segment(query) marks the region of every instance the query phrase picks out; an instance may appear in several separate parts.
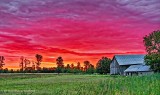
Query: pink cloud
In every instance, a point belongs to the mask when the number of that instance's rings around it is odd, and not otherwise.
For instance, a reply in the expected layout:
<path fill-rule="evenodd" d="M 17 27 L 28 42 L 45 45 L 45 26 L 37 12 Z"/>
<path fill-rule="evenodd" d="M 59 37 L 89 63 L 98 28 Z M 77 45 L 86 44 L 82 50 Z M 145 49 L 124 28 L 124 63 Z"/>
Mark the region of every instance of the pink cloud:
<path fill-rule="evenodd" d="M 43 60 L 46 62 L 55 62 L 55 59 L 58 56 L 63 56 L 67 63 L 78 61 L 82 62 L 87 59 L 91 61 L 95 64 L 101 56 L 107 56 L 111 58 L 113 55 L 118 53 L 123 54 L 137 54 L 145 54 L 145 49 L 143 45 L 143 37 L 149 33 L 160 28 L 160 0 L 150 0 L 152 1 L 143 0 L 139 1 L 139 0 L 130 1 L 126 0 L 75 0 L 36 0 L 0 0 L 0 41 L 1 42 L 0 49 L 1 49 L 0 54 L 7 57 L 7 63 L 11 63 L 7 66 L 11 67 L 14 66 L 18 66 L 19 56 L 23 55 L 33 60 L 36 53 L 40 53 L 47 57 Z M 52 55 L 54 58 L 50 58 Z"/>

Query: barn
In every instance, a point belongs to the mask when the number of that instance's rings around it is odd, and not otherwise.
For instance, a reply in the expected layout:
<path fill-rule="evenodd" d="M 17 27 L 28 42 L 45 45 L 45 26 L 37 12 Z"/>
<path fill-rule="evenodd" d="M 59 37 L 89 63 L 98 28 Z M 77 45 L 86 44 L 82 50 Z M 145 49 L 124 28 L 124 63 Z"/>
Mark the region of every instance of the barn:
<path fill-rule="evenodd" d="M 129 75 L 136 74 L 149 73 L 150 71 L 150 67 L 145 65 L 144 59 L 145 55 L 139 54 L 135 55 L 136 54 L 132 55 L 116 55 L 114 56 L 110 65 L 110 74 L 113 75 L 119 74 L 120 75 Z"/>
<path fill-rule="evenodd" d="M 150 70 L 150 66 L 144 65 L 132 65 L 124 71 L 124 75 L 140 75 L 138 76 L 143 75 L 147 75 L 152 74 L 154 73 Z"/>

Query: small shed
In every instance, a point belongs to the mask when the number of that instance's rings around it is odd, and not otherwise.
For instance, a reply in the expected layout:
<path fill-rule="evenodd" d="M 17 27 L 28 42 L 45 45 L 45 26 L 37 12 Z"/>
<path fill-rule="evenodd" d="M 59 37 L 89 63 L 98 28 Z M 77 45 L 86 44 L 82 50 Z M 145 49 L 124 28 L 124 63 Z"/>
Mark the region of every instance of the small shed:
<path fill-rule="evenodd" d="M 144 65 L 131 65 L 131 66 L 127 68 L 124 72 L 124 75 L 132 75 L 130 76 L 135 75 L 148 75 L 154 73 L 150 70 L 150 66 Z"/>

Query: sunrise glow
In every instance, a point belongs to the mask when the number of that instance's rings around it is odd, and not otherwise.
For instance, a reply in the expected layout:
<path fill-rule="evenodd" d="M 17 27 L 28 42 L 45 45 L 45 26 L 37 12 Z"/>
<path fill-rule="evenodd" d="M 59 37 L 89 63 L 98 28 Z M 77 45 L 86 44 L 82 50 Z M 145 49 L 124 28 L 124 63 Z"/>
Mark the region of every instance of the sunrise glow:
<path fill-rule="evenodd" d="M 90 62 L 95 65 L 102 56 L 106 56 L 111 58 L 116 54 L 146 54 L 145 49 L 143 43 L 143 37 L 148 34 L 155 30 L 160 29 L 160 0 L 148 0 L 147 2 L 143 2 L 146 0 L 0 0 L 0 55 L 5 57 L 5 64 L 4 68 L 19 68 L 20 57 L 23 56 L 31 60 L 35 61 L 35 54 L 39 54 L 43 55 L 43 59 L 41 67 L 56 67 L 56 59 L 58 56 L 62 56 L 65 64 L 68 64 L 80 62 L 82 65 L 85 60 L 91 61 Z"/>

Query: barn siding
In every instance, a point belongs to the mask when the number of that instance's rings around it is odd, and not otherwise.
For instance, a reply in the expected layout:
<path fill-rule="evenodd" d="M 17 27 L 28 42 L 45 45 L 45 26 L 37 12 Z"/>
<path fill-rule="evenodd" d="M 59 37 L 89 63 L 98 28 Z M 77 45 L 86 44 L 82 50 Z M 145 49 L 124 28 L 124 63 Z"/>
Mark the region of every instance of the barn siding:
<path fill-rule="evenodd" d="M 138 75 L 139 76 L 150 75 L 154 73 L 155 72 L 150 71 L 146 72 L 140 72 L 136 71 L 138 72 L 125 72 L 124 75 L 129 76 L 127 75 L 131 76 Z"/>
<path fill-rule="evenodd" d="M 125 66 L 120 66 L 120 71 L 118 72 L 122 75 L 124 75 L 124 71 L 130 66 L 128 65 L 123 65 Z"/>
<path fill-rule="evenodd" d="M 120 67 L 118 63 L 115 58 L 114 59 L 111 64 L 110 66 L 111 70 L 110 68 L 110 74 L 120 74 Z"/>
<path fill-rule="evenodd" d="M 111 75 L 116 74 L 124 75 L 124 71 L 130 66 L 128 65 L 120 66 L 117 61 L 116 58 L 114 58 L 110 66 L 110 74 L 113 74 Z"/>

